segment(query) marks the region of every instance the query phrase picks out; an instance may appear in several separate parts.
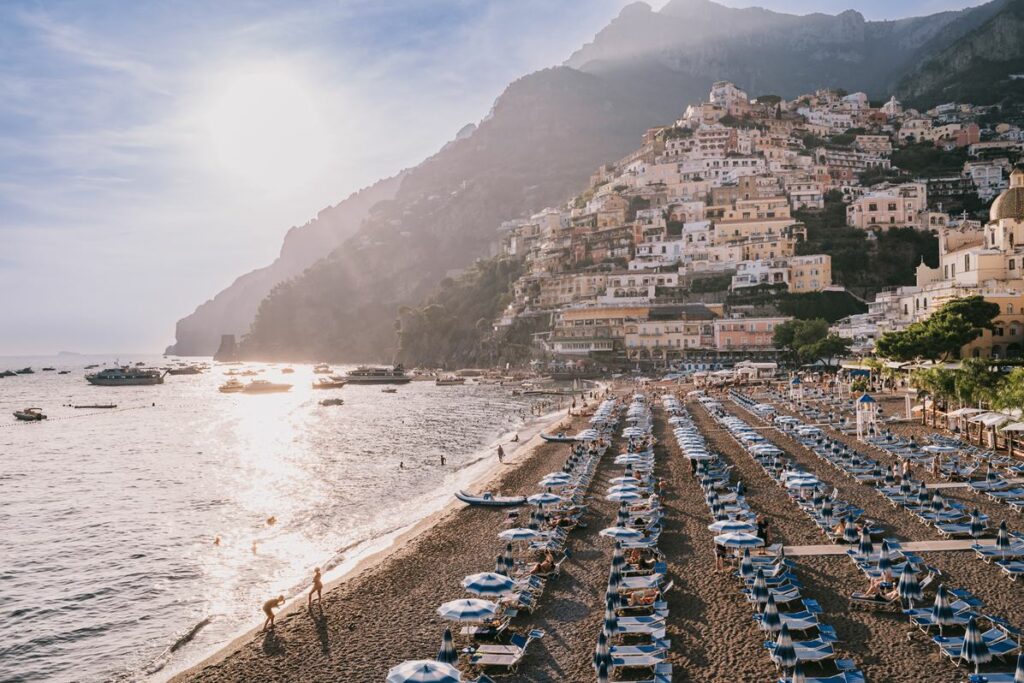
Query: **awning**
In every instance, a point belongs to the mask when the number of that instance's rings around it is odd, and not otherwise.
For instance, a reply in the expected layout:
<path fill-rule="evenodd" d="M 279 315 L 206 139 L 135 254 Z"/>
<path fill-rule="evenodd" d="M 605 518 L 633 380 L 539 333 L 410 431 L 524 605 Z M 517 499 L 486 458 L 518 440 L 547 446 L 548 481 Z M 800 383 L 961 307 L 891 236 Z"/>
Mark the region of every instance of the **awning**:
<path fill-rule="evenodd" d="M 966 407 L 958 409 L 947 414 L 947 417 L 962 417 L 979 413 L 985 412 L 984 410 L 976 408 L 970 408 Z"/>
<path fill-rule="evenodd" d="M 970 422 L 981 424 L 987 427 L 992 427 L 1000 425 L 1011 420 L 1010 416 L 1000 413 L 989 412 L 969 419 Z"/>
<path fill-rule="evenodd" d="M 1024 422 L 1014 422 L 1000 429 L 1000 431 L 1005 432 L 1024 432 Z"/>

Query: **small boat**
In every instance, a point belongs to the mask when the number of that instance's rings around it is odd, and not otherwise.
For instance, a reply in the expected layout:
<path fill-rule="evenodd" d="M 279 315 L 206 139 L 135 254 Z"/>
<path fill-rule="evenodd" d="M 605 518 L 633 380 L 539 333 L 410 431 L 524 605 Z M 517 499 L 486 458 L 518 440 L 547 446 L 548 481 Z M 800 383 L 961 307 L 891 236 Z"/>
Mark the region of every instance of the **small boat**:
<path fill-rule="evenodd" d="M 292 384 L 282 383 L 274 383 L 267 380 L 253 380 L 242 389 L 243 393 L 276 393 L 287 392 L 292 388 Z"/>
<path fill-rule="evenodd" d="M 339 406 L 344 404 L 344 400 L 340 398 L 332 398 L 330 399 L 325 399 L 320 401 L 319 404 L 322 406 Z"/>
<path fill-rule="evenodd" d="M 203 373 L 203 368 L 196 365 L 189 365 L 191 366 L 177 367 L 168 369 L 168 374 L 173 375 L 197 375 Z"/>
<path fill-rule="evenodd" d="M 540 434 L 543 440 L 550 442 L 565 443 L 575 442 L 576 440 L 575 436 L 569 435 L 563 432 L 559 432 L 557 435 L 553 435 L 542 433 Z"/>
<path fill-rule="evenodd" d="M 70 371 L 68 370 L 62 370 L 58 372 L 59 375 L 63 375 L 70 374 Z"/>
<path fill-rule="evenodd" d="M 42 371 L 47 372 L 56 370 L 56 368 L 52 367 L 44 367 L 43 369 L 42 367 Z"/>
<path fill-rule="evenodd" d="M 325 363 L 321 363 L 314 366 L 313 371 L 314 374 L 329 374 L 333 373 L 332 367 Z"/>
<path fill-rule="evenodd" d="M 287 367 L 281 370 L 282 374 L 292 374 L 295 372 L 293 368 Z"/>
<path fill-rule="evenodd" d="M 438 377 L 435 382 L 435 386 L 453 386 L 465 384 L 467 378 L 454 376 Z"/>
<path fill-rule="evenodd" d="M 89 405 L 74 405 L 73 408 L 78 409 L 116 409 L 118 404 L 91 404 Z"/>
<path fill-rule="evenodd" d="M 100 366 L 97 364 L 90 364 L 85 366 L 84 365 L 84 369 L 94 369 Z"/>
<path fill-rule="evenodd" d="M 27 367 L 16 371 L 16 374 L 34 374 L 34 372 L 31 367 Z"/>
<path fill-rule="evenodd" d="M 381 393 L 385 393 L 392 394 L 397 393 L 397 389 L 392 387 L 385 387 L 381 389 Z"/>
<path fill-rule="evenodd" d="M 5 370 L 7 371 L 0 372 L 0 377 L 11 377 L 18 376 L 16 372 L 9 370 Z"/>
<path fill-rule="evenodd" d="M 332 377 L 328 378 L 318 378 L 312 385 L 313 389 L 335 389 L 344 387 L 347 381 L 343 379 Z"/>
<path fill-rule="evenodd" d="M 243 383 L 236 379 L 231 379 L 219 386 L 219 391 L 222 393 L 235 393 L 243 391 L 245 387 Z"/>
<path fill-rule="evenodd" d="M 12 414 L 19 420 L 24 421 L 39 421 L 47 419 L 47 416 L 41 412 L 41 409 L 37 408 L 27 408 L 20 411 L 16 411 Z"/>
<path fill-rule="evenodd" d="M 496 497 L 488 491 L 478 496 L 471 495 L 461 490 L 454 494 L 459 500 L 473 506 L 496 507 L 512 507 L 521 505 L 526 502 L 526 497 L 522 496 L 506 497 Z"/>

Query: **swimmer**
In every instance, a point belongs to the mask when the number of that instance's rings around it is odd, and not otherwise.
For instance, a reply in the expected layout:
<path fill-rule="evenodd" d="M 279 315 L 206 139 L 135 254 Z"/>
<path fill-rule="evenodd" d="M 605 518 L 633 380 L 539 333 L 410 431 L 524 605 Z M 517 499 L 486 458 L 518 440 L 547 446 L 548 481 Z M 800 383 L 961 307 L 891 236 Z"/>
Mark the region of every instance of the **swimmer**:
<path fill-rule="evenodd" d="M 322 602 L 322 594 L 321 596 L 322 588 L 321 569 L 316 566 L 314 573 L 312 586 L 308 596 L 308 607 L 311 607 L 314 592 L 316 593 L 318 602 Z"/>
<path fill-rule="evenodd" d="M 257 546 L 257 541 L 253 541 L 252 543 L 251 550 L 253 554 L 256 554 L 258 545 Z"/>
<path fill-rule="evenodd" d="M 222 545 L 221 544 L 221 537 L 218 535 L 216 535 L 213 541 L 213 545 L 218 546 Z"/>
<path fill-rule="evenodd" d="M 266 519 L 266 525 L 271 526 L 275 525 L 277 521 L 276 516 L 271 515 L 271 516 Z"/>
<path fill-rule="evenodd" d="M 275 617 L 273 609 L 284 604 L 285 600 L 284 595 L 280 595 L 265 602 L 262 609 L 267 616 L 263 628 L 261 632 L 265 632 L 269 628 L 273 628 Z"/>

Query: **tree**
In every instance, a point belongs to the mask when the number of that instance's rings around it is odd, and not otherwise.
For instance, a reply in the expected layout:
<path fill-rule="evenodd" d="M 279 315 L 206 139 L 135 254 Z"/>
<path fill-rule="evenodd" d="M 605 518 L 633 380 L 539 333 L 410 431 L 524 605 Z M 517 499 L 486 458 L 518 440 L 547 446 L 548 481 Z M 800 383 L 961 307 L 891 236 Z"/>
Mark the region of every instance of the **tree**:
<path fill-rule="evenodd" d="M 953 371 L 943 368 L 932 368 L 914 372 L 911 377 L 911 384 L 920 392 L 931 398 L 932 402 L 933 426 L 936 422 L 938 406 L 940 402 L 944 405 L 955 395 L 956 387 L 956 379 Z M 922 423 L 926 422 L 925 411 L 922 411 Z"/>
<path fill-rule="evenodd" d="M 820 318 L 810 320 L 802 320 L 796 319 L 785 322 L 776 327 L 773 340 L 775 347 L 786 350 L 796 363 L 809 363 L 821 359 L 831 364 L 832 360 L 847 353 L 852 341 L 829 333 L 828 322 Z"/>
<path fill-rule="evenodd" d="M 977 358 L 963 360 L 960 369 L 956 372 L 955 383 L 956 396 L 961 403 L 969 405 L 976 405 L 983 402 L 988 403 L 992 401 L 998 393 L 1002 380 L 998 372 L 994 372 L 990 367 L 989 361 Z"/>
<path fill-rule="evenodd" d="M 1024 404 L 1024 368 L 1018 367 L 1012 370 L 1000 383 L 993 395 L 991 402 L 993 407 L 1001 410 L 1020 409 Z"/>
<path fill-rule="evenodd" d="M 995 330 L 993 319 L 1000 313 L 998 304 L 988 302 L 981 296 L 972 296 L 949 301 L 927 319 L 910 325 L 903 330 L 883 334 L 876 343 L 876 352 L 886 358 L 903 361 L 924 358 L 935 361 L 958 357 L 962 347 L 979 337 L 986 329 Z"/>

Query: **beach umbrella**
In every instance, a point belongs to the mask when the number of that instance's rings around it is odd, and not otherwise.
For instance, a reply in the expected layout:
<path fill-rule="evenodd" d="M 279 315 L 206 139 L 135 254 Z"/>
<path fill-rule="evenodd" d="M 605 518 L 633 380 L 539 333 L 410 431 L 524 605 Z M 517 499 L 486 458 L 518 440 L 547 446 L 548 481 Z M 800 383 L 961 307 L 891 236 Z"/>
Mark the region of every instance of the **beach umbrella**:
<path fill-rule="evenodd" d="M 999 552 L 1004 555 L 1010 550 L 1010 543 L 1006 524 L 1005 520 L 999 524 L 996 541 L 996 547 Z"/>
<path fill-rule="evenodd" d="M 636 485 L 641 483 L 640 480 L 635 477 L 629 476 L 619 476 L 609 480 L 609 483 L 615 485 L 628 484 L 632 484 Z"/>
<path fill-rule="evenodd" d="M 597 683 L 609 683 L 609 666 L 606 662 L 602 662 L 598 667 L 597 672 Z"/>
<path fill-rule="evenodd" d="M 928 504 L 930 498 L 926 488 L 923 484 L 919 489 L 917 494 L 918 502 L 919 506 L 923 507 Z"/>
<path fill-rule="evenodd" d="M 462 599 L 448 602 L 441 605 L 437 610 L 438 615 L 447 620 L 465 622 L 479 622 L 491 618 L 495 615 L 498 606 L 494 602 L 478 599 Z"/>
<path fill-rule="evenodd" d="M 625 492 L 635 492 L 640 493 L 642 490 L 637 484 L 619 484 L 607 488 L 607 493 L 611 494 Z"/>
<path fill-rule="evenodd" d="M 755 575 L 751 590 L 751 596 L 760 610 L 761 606 L 766 604 L 770 594 L 764 574 L 761 569 L 757 569 Z"/>
<path fill-rule="evenodd" d="M 867 557 L 873 554 L 874 548 L 867 526 L 862 526 L 860 534 L 858 548 L 858 553 L 863 556 Z"/>
<path fill-rule="evenodd" d="M 549 492 L 543 492 L 543 493 L 532 495 L 527 498 L 527 502 L 533 505 L 540 506 L 554 504 L 558 503 L 562 501 L 562 497 Z"/>
<path fill-rule="evenodd" d="M 452 665 L 432 660 L 409 660 L 390 669 L 386 679 L 386 683 L 458 683 L 462 680 L 460 671 Z"/>
<path fill-rule="evenodd" d="M 910 481 L 906 478 L 901 480 L 899 489 L 901 495 L 906 496 L 911 493 L 911 485 Z"/>
<path fill-rule="evenodd" d="M 511 542 L 515 542 L 534 541 L 541 537 L 541 533 L 536 530 L 528 528 L 519 527 L 517 528 L 511 528 L 503 531 L 498 534 L 498 538 Z"/>
<path fill-rule="evenodd" d="M 989 662 L 992 658 L 992 654 L 989 650 L 978 628 L 975 617 L 971 617 L 968 623 L 963 643 L 960 654 L 960 659 L 975 665 L 975 674 L 979 673 L 980 665 Z"/>
<path fill-rule="evenodd" d="M 593 662 L 595 669 L 599 669 L 603 663 L 606 667 L 611 664 L 611 657 L 607 634 L 602 630 L 599 634 L 596 648 L 594 653 Z"/>
<path fill-rule="evenodd" d="M 562 487 L 567 486 L 571 481 L 571 477 L 567 474 L 556 478 L 549 475 L 545 477 L 538 482 L 538 485 L 542 487 Z"/>
<path fill-rule="evenodd" d="M 712 523 L 707 527 L 711 531 L 719 534 L 738 533 L 752 533 L 756 531 L 756 525 L 744 521 L 733 519 L 727 519 Z"/>
<path fill-rule="evenodd" d="M 798 661 L 788 626 L 784 623 L 781 627 L 777 638 L 773 656 L 778 666 L 783 669 L 793 668 Z"/>
<path fill-rule="evenodd" d="M 898 594 L 901 599 L 907 601 L 909 608 L 913 610 L 913 601 L 921 599 L 923 594 L 916 573 L 912 568 L 910 562 L 906 562 L 900 575 L 897 587 Z"/>
<path fill-rule="evenodd" d="M 830 497 L 826 497 L 823 501 L 821 506 L 820 515 L 827 525 L 831 526 L 834 508 L 832 499 Z"/>
<path fill-rule="evenodd" d="M 888 572 L 891 572 L 892 566 L 888 541 L 884 540 L 881 543 L 877 567 L 878 571 L 884 575 Z"/>
<path fill-rule="evenodd" d="M 945 508 L 945 502 L 943 498 L 937 490 L 933 495 L 931 499 L 931 506 L 933 511 L 938 512 L 942 512 Z"/>
<path fill-rule="evenodd" d="M 985 530 L 985 524 L 982 520 L 978 510 L 974 509 L 971 514 L 970 519 L 970 535 L 974 538 L 978 538 L 984 534 Z"/>
<path fill-rule="evenodd" d="M 458 655 L 455 649 L 451 629 L 446 627 L 443 635 L 441 647 L 437 657 L 437 661 L 442 663 L 454 665 L 458 662 Z"/>
<path fill-rule="evenodd" d="M 643 533 L 635 529 L 622 526 L 613 526 L 600 530 L 599 535 L 619 541 L 635 541 L 643 538 Z"/>
<path fill-rule="evenodd" d="M 507 575 L 508 570 L 506 568 L 503 554 L 502 556 L 500 553 L 497 557 L 494 571 L 496 574 Z"/>
<path fill-rule="evenodd" d="M 625 526 L 630 517 L 630 514 L 628 508 L 624 502 L 619 506 L 616 517 L 617 521 L 617 525 L 621 526 Z"/>
<path fill-rule="evenodd" d="M 932 620 L 938 625 L 941 637 L 943 629 L 943 626 L 952 624 L 955 620 L 954 615 L 947 591 L 944 585 L 940 584 L 935 597 L 932 612 Z"/>
<path fill-rule="evenodd" d="M 795 665 L 793 670 L 793 674 L 791 678 L 791 683 L 806 683 L 806 677 L 803 664 L 801 661 L 797 661 L 796 665 Z"/>
<path fill-rule="evenodd" d="M 739 566 L 739 576 L 744 579 L 754 576 L 755 572 L 749 549 L 744 548 Z"/>
<path fill-rule="evenodd" d="M 513 572 L 515 565 L 513 557 L 513 547 L 511 542 L 507 542 L 503 554 L 504 565 L 506 570 L 506 574 L 510 574 Z"/>
<path fill-rule="evenodd" d="M 482 596 L 500 596 L 511 592 L 515 584 L 513 580 L 502 574 L 491 572 L 472 574 L 464 578 L 462 582 L 463 588 L 468 592 Z"/>
<path fill-rule="evenodd" d="M 614 604 L 610 599 L 606 599 L 606 608 L 604 618 L 603 630 L 609 637 L 613 637 L 617 633 L 618 627 L 617 617 Z"/>
<path fill-rule="evenodd" d="M 843 539 L 846 543 L 851 544 L 857 543 L 858 539 L 858 533 L 851 514 L 846 516 L 846 526 L 844 530 Z"/>
<path fill-rule="evenodd" d="M 761 627 L 769 632 L 773 634 L 780 630 L 782 625 L 781 619 L 777 605 L 773 596 L 769 594 L 762 613 L 761 622 Z"/>
<path fill-rule="evenodd" d="M 639 493 L 635 491 L 617 491 L 606 496 L 606 500 L 618 502 L 625 502 L 641 500 L 644 497 Z"/>
<path fill-rule="evenodd" d="M 1024 683 L 1024 650 L 1022 650 L 1017 659 L 1013 683 Z"/>
<path fill-rule="evenodd" d="M 759 547 L 764 545 L 764 541 L 759 537 L 748 533 L 726 533 L 714 537 L 714 542 L 719 545 L 731 548 L 744 548 Z"/>

